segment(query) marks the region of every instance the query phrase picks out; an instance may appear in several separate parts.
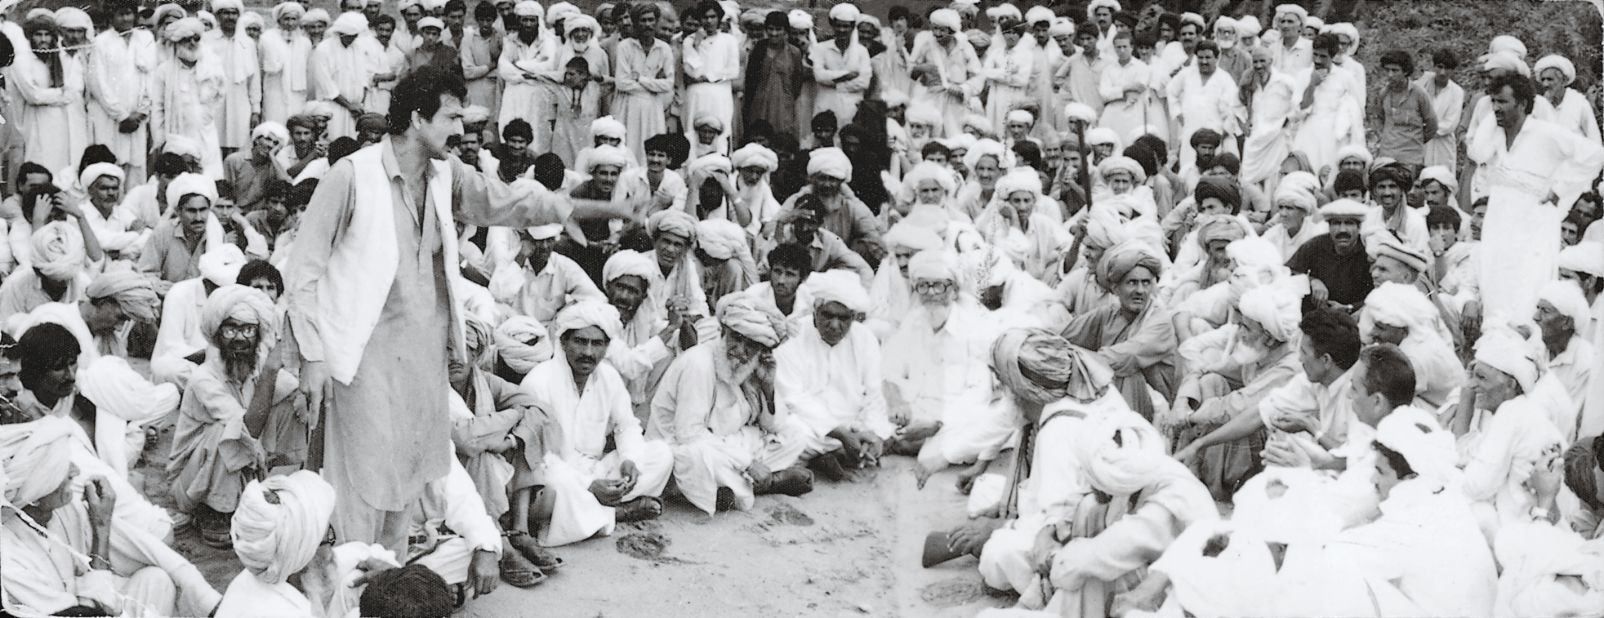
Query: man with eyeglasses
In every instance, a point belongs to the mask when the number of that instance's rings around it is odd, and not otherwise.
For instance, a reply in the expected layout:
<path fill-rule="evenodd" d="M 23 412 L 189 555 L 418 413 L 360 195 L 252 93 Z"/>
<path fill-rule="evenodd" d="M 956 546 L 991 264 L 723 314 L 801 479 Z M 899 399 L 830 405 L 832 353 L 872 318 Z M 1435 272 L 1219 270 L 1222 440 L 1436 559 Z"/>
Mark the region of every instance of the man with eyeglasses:
<path fill-rule="evenodd" d="M 281 357 L 268 352 L 277 346 L 278 313 L 272 300 L 263 292 L 247 286 L 225 285 L 208 296 L 201 317 L 201 331 L 207 335 L 206 359 L 191 372 L 179 409 L 167 475 L 177 507 L 195 519 L 203 543 L 222 550 L 231 546 L 230 522 L 247 482 L 268 472 L 266 454 L 258 439 L 266 425 Z"/>
<path fill-rule="evenodd" d="M 908 267 L 915 307 L 886 345 L 885 390 L 891 421 L 900 427 L 886 445 L 886 453 L 918 456 L 917 476 L 920 486 L 934 473 L 952 464 L 976 464 L 959 476 L 965 490 L 988 461 L 994 459 L 1014 427 L 1007 414 L 1000 414 L 992 405 L 992 378 L 989 368 L 990 347 L 998 332 L 972 294 L 959 290 L 959 259 L 949 251 L 926 250 L 914 255 Z"/>

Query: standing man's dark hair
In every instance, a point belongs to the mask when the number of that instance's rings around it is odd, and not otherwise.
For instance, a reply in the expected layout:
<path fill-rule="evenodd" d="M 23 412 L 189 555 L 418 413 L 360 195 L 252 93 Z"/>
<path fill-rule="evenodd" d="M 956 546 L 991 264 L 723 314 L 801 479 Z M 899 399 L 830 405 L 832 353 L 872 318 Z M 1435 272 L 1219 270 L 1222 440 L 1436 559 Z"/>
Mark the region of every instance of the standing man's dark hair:
<path fill-rule="evenodd" d="M 1486 93 L 1490 96 L 1496 96 L 1507 86 L 1511 91 L 1514 101 L 1524 107 L 1525 112 L 1529 114 L 1532 110 L 1536 93 L 1535 87 L 1531 79 L 1518 73 L 1510 72 L 1505 72 L 1493 78 L 1487 86 Z"/>
<path fill-rule="evenodd" d="M 401 135 L 412 127 L 412 116 L 415 112 L 422 119 L 432 119 L 440 108 L 444 97 L 451 96 L 461 101 L 466 100 L 467 92 L 465 84 L 460 76 L 438 67 L 426 65 L 405 75 L 393 89 L 388 110 L 389 131 L 390 135 Z"/>

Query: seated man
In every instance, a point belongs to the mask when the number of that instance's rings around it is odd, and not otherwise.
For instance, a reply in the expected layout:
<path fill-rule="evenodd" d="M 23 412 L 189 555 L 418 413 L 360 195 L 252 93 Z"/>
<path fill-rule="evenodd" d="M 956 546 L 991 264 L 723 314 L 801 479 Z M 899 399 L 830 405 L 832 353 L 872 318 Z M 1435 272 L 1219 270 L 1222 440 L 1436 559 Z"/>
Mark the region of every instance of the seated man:
<path fill-rule="evenodd" d="M 637 418 L 649 418 L 651 398 L 658 380 L 672 358 L 679 352 L 693 347 L 698 341 L 695 325 L 676 310 L 651 303 L 649 298 L 654 279 L 662 274 L 658 264 L 644 254 L 622 249 L 609 258 L 604 268 L 603 279 L 608 301 L 620 314 L 622 328 L 608 350 L 607 361 L 626 382 Z"/>
<path fill-rule="evenodd" d="M 224 243 L 221 227 L 212 216 L 212 208 L 218 201 L 217 188 L 212 179 L 198 174 L 182 174 L 169 183 L 166 193 L 170 211 L 177 213 L 165 219 L 154 229 L 145 247 L 141 250 L 138 268 L 157 280 L 158 291 L 165 295 L 172 284 L 199 276 L 198 259 L 215 245 Z"/>
<path fill-rule="evenodd" d="M 795 201 L 794 210 L 786 210 L 780 216 L 780 229 L 775 232 L 776 240 L 783 244 L 792 243 L 806 247 L 809 257 L 809 269 L 813 272 L 841 269 L 855 272 L 867 285 L 873 278 L 873 271 L 868 262 L 832 230 L 822 227 L 830 216 L 825 203 L 821 198 L 805 195 Z"/>
<path fill-rule="evenodd" d="M 1376 287 L 1388 282 L 1408 285 L 1419 285 L 1423 283 L 1422 278 L 1432 263 L 1428 254 L 1400 241 L 1389 232 L 1382 231 L 1366 238 L 1366 249 L 1371 261 L 1370 271 L 1372 282 Z"/>
<path fill-rule="evenodd" d="M 1454 397 L 1464 381 L 1464 371 L 1454 350 L 1452 341 L 1437 327 L 1439 323 L 1437 309 L 1415 285 L 1392 282 L 1380 283 L 1378 278 L 1378 287 L 1367 296 L 1360 318 L 1361 332 L 1367 334 L 1370 343 L 1386 343 L 1399 346 L 1408 357 L 1415 373 L 1418 396 L 1424 408 L 1435 410 L 1455 403 Z M 1378 264 L 1388 258 L 1378 258 Z"/>
<path fill-rule="evenodd" d="M 1051 599 L 1054 606 L 1086 616 L 1107 615 L 1115 592 L 1132 584 L 1128 580 L 1139 576 L 1190 524 L 1219 520 L 1219 512 L 1207 489 L 1185 467 L 1165 454 L 1165 440 L 1147 421 L 1132 413 L 1115 412 L 1086 423 L 1085 429 L 1070 446 L 1102 508 L 1079 509 L 1068 535 L 1054 529 L 1053 546 L 1062 545 L 1054 550 L 1049 578 L 1053 592 L 1041 600 Z"/>
<path fill-rule="evenodd" d="M 1311 292 L 1305 303 L 1305 309 L 1333 306 L 1350 311 L 1357 309 L 1374 286 L 1364 242 L 1360 235 L 1360 227 L 1370 209 L 1363 204 L 1352 200 L 1339 199 L 1321 207 L 1319 211 L 1327 226 L 1328 232 L 1307 241 L 1287 260 L 1287 265 L 1295 274 L 1309 274 Z"/>
<path fill-rule="evenodd" d="M 207 348 L 207 335 L 201 330 L 202 314 L 207 298 L 219 288 L 235 283 L 239 273 L 246 262 L 244 254 L 234 245 L 222 245 L 201 256 L 198 265 L 201 276 L 173 283 L 166 294 L 150 366 L 152 379 L 158 382 L 172 383 L 184 387 L 192 370 L 204 361 Z"/>
<path fill-rule="evenodd" d="M 448 616 L 455 611 L 456 594 L 440 575 L 420 564 L 411 564 L 400 568 L 387 570 L 369 577 L 359 600 L 359 615 L 368 616 L 421 617 Z"/>
<path fill-rule="evenodd" d="M 18 334 L 39 323 L 52 322 L 66 327 L 78 341 L 80 352 L 80 366 L 87 367 L 90 362 L 102 356 L 126 357 L 126 338 L 130 321 L 154 323 L 160 303 L 148 278 L 124 268 L 99 274 L 86 286 L 82 299 L 72 304 L 54 302 L 41 305 L 26 313 L 13 315 L 5 323 L 8 329 Z"/>
<path fill-rule="evenodd" d="M 1459 464 L 1463 470 L 1462 488 L 1470 499 L 1483 533 L 1491 541 L 1504 523 L 1524 521 L 1535 505 L 1534 497 L 1525 485 L 1530 471 L 1559 452 L 1563 441 L 1561 432 L 1553 424 L 1548 402 L 1531 395 L 1540 375 L 1539 366 L 1526 341 L 1507 329 L 1495 329 L 1483 335 L 1477 343 L 1470 388 L 1464 390 L 1453 420 L 1455 434 L 1460 435 Z"/>
<path fill-rule="evenodd" d="M 1402 164 L 1394 163 L 1377 167 L 1369 173 L 1370 196 L 1373 203 L 1364 221 L 1363 232 L 1367 237 L 1383 232 L 1389 232 L 1405 246 L 1416 252 L 1429 254 L 1429 235 L 1424 209 L 1407 206 L 1406 192 L 1413 184 L 1412 172 Z"/>
<path fill-rule="evenodd" d="M 772 352 L 788 335 L 783 318 L 766 306 L 739 294 L 726 297 L 718 308 L 722 337 L 702 343 L 680 355 L 667 370 L 654 397 L 646 437 L 668 441 L 674 453 L 674 479 L 680 491 L 693 506 L 712 515 L 721 503 L 743 510 L 751 509 L 756 494 L 779 493 L 795 496 L 812 491 L 813 475 L 796 463 L 806 446 L 805 431 L 797 421 L 784 415 L 771 396 L 775 367 Z M 721 488 L 728 488 L 729 501 L 720 499 Z"/>
<path fill-rule="evenodd" d="M 290 141 L 288 129 L 276 122 L 261 122 L 252 129 L 251 148 L 247 151 L 234 152 L 223 160 L 225 178 L 234 189 L 234 198 L 242 211 L 251 212 L 261 209 L 266 203 L 268 185 L 274 181 L 290 181 L 291 177 L 277 157 L 278 151 Z"/>
<path fill-rule="evenodd" d="M 210 339 L 205 361 L 192 372 L 181 403 L 167 469 L 172 495 L 180 511 L 191 515 L 197 523 L 204 543 L 223 550 L 230 546 L 229 523 L 249 474 L 259 474 L 269 469 L 267 457 L 258 440 L 266 423 L 281 360 L 280 355 L 268 353 L 277 346 L 278 317 L 272 301 L 263 293 L 250 287 L 231 285 L 220 288 L 207 299 L 200 326 Z"/>
<path fill-rule="evenodd" d="M 914 309 L 913 285 L 909 275 L 909 266 L 914 255 L 922 251 L 933 251 L 942 249 L 942 240 L 938 235 L 923 227 L 898 224 L 892 226 L 884 238 L 888 253 L 881 263 L 869 288 L 871 307 L 866 324 L 881 342 L 886 341 L 898 330 L 901 323 Z M 770 267 L 772 273 L 772 253 Z"/>
<path fill-rule="evenodd" d="M 808 248 L 798 244 L 788 243 L 777 246 L 768 256 L 768 280 L 754 284 L 745 290 L 749 296 L 769 302 L 787 319 L 793 329 L 799 329 L 808 321 L 813 308 L 812 299 L 808 297 L 805 284 L 813 272 Z"/>
<path fill-rule="evenodd" d="M 1162 257 L 1141 240 L 1128 240 L 1109 250 L 1098 263 L 1097 274 L 1101 285 L 1117 294 L 1118 302 L 1106 304 L 1075 316 L 1064 330 L 1063 335 L 1073 343 L 1098 353 L 1099 357 L 1114 370 L 1118 387 L 1134 411 L 1146 418 L 1153 418 L 1156 410 L 1164 409 L 1169 398 L 1174 395 L 1174 354 L 1178 345 L 1169 312 L 1152 301 L 1162 272 Z"/>
<path fill-rule="evenodd" d="M 299 471 L 287 476 L 275 476 L 240 487 L 239 510 L 230 527 L 231 536 L 239 541 L 234 551 L 244 569 L 228 585 L 216 615 L 244 616 L 321 615 L 334 590 L 324 572 L 335 553 L 320 548 L 327 539 L 336 496 L 334 489 L 314 471 Z M 299 574 L 298 587 L 288 580 Z"/>
<path fill-rule="evenodd" d="M 530 316 L 542 322 L 548 322 L 567 304 L 584 300 L 600 300 L 604 297 L 595 284 L 580 266 L 568 257 L 553 252 L 562 229 L 561 224 L 552 224 L 523 230 L 515 230 L 519 243 L 516 256 L 512 256 L 512 263 L 497 265 L 488 287 L 498 303 L 509 309 L 512 314 Z"/>
<path fill-rule="evenodd" d="M 1177 444 L 1187 444 L 1243 416 L 1256 417 L 1261 401 L 1300 372 L 1294 347 L 1299 337 L 1300 306 L 1306 283 L 1301 277 L 1246 291 L 1237 303 L 1239 322 L 1191 339 L 1179 349 L 1192 373 L 1181 384 L 1176 402 L 1160 426 L 1178 435 Z M 1241 483 L 1262 469 L 1263 433 L 1256 431 L 1238 439 L 1207 447 L 1188 446 L 1176 454 L 1176 459 L 1193 466 L 1199 477 L 1217 498 L 1225 500 L 1235 493 Z"/>
<path fill-rule="evenodd" d="M 46 417 L 29 422 L 0 426 L 0 477 L 9 480 L 4 489 L 4 508 L 0 510 L 0 581 L 4 587 L 4 610 L 13 615 L 112 615 L 145 616 L 208 615 L 219 598 L 214 590 L 188 591 L 181 605 L 173 571 L 186 566 L 190 575 L 198 575 L 193 566 L 170 551 L 171 565 L 147 564 L 120 574 L 107 559 L 117 538 L 113 515 L 119 498 L 105 478 L 88 478 L 79 494 L 74 488 L 75 470 L 70 445 L 75 427 L 70 420 Z M 203 606 L 191 603 L 192 598 L 203 601 Z"/>
<path fill-rule="evenodd" d="M 799 213 L 802 200 L 810 196 L 819 201 L 825 214 L 820 228 L 832 232 L 869 263 L 878 262 L 884 252 L 880 237 L 881 233 L 873 212 L 844 186 L 852 178 L 853 166 L 847 155 L 838 148 L 831 147 L 814 150 L 810 153 L 807 165 L 808 185 L 787 200 L 783 207 L 784 213 Z"/>
<path fill-rule="evenodd" d="M 107 257 L 116 260 L 131 260 L 136 258 L 148 235 L 131 212 L 119 208 L 123 196 L 124 176 L 122 168 L 112 163 L 96 163 L 84 167 L 79 177 L 80 184 L 87 192 L 87 200 L 81 203 L 79 208 L 95 233 L 96 238 Z"/>
<path fill-rule="evenodd" d="M 665 210 L 653 214 L 646 220 L 646 231 L 652 240 L 653 249 L 644 255 L 657 264 L 657 269 L 650 283 L 647 302 L 672 314 L 678 312 L 694 322 L 711 314 L 703 287 L 700 263 L 693 255 L 697 239 L 697 221 L 682 210 Z"/>
<path fill-rule="evenodd" d="M 993 401 L 993 380 L 986 359 L 998 330 L 978 303 L 959 289 L 959 266 L 953 253 L 938 250 L 921 252 L 910 261 L 909 274 L 918 305 L 884 347 L 886 395 L 892 421 L 901 426 L 885 450 L 893 454 L 918 456 L 920 482 L 949 465 L 974 463 L 973 475 L 995 458 L 1018 426 L 1016 415 L 1005 402 Z"/>
<path fill-rule="evenodd" d="M 867 328 L 856 325 L 869 307 L 869 299 L 855 275 L 847 272 L 830 272 L 813 275 L 808 286 L 813 289 L 811 316 L 795 335 L 776 350 L 776 399 L 787 415 L 798 419 L 808 428 L 811 442 L 803 456 L 811 468 L 833 481 L 844 480 L 850 470 L 877 464 L 885 441 L 891 438 L 896 428 L 888 419 L 883 389 L 882 364 L 879 342 Z M 790 267 L 776 265 L 773 274 Z"/>
<path fill-rule="evenodd" d="M 1543 379 L 1556 381 L 1569 398 L 1569 407 L 1556 406 L 1552 409 L 1555 426 L 1565 435 L 1565 443 L 1572 444 L 1579 438 L 1580 413 L 1585 402 L 1597 355 L 1596 349 L 1580 332 L 1582 326 L 1591 323 L 1592 311 L 1577 285 L 1568 281 L 1552 281 L 1539 290 L 1539 299 L 1534 317 L 1544 349 L 1546 372 Z"/>
<path fill-rule="evenodd" d="M 535 517 L 548 520 L 540 526 L 542 543 L 547 546 L 566 545 L 611 532 L 616 523 L 655 518 L 663 512 L 660 497 L 674 468 L 674 455 L 663 441 L 644 439 L 639 420 L 635 417 L 625 382 L 616 370 L 602 362 L 612 341 L 619 336 L 621 326 L 616 308 L 595 299 L 568 305 L 552 323 L 552 335 L 561 347 L 561 353 L 534 368 L 519 386 L 558 424 L 560 437 L 546 446 L 544 485 Z"/>
<path fill-rule="evenodd" d="M 99 251 L 97 246 L 91 256 L 87 251 L 94 236 L 85 236 L 81 230 L 75 229 L 65 222 L 55 221 L 41 227 L 33 233 L 31 247 L 31 267 L 25 268 L 20 267 L 0 285 L 0 321 L 19 313 L 26 313 L 43 304 L 54 302 L 73 304 L 81 300 L 91 278 L 84 270 L 86 258 L 99 260 Z"/>

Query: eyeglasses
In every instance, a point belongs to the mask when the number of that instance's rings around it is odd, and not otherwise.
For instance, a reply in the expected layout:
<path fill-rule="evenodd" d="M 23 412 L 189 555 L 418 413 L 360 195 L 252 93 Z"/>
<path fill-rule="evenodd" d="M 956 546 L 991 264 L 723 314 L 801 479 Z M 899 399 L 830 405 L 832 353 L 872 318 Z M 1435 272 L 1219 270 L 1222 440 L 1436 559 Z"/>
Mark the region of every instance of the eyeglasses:
<path fill-rule="evenodd" d="M 254 324 L 235 325 L 223 324 L 219 330 L 222 336 L 226 338 L 253 338 L 257 336 L 258 332 L 258 326 Z"/>
<path fill-rule="evenodd" d="M 952 282 L 946 281 L 923 281 L 915 284 L 914 288 L 916 292 L 922 293 L 945 292 L 950 290 L 953 286 Z"/>

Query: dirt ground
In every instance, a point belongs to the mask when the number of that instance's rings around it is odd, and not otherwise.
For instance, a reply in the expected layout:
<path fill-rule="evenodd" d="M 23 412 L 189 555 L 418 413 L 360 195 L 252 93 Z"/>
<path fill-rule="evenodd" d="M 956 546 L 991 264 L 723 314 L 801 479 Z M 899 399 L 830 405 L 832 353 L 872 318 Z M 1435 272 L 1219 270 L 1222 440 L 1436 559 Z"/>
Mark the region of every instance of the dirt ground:
<path fill-rule="evenodd" d="M 847 483 L 820 482 L 813 493 L 799 498 L 762 496 L 750 512 L 726 512 L 710 517 L 677 500 L 670 500 L 663 516 L 656 521 L 622 525 L 611 535 L 556 549 L 568 565 L 535 589 L 517 589 L 503 584 L 489 596 L 469 602 L 457 615 L 484 618 L 516 616 L 596 618 L 723 616 L 835 617 L 839 616 L 968 617 L 985 608 L 1010 605 L 1011 599 L 987 595 L 970 557 L 926 570 L 918 565 L 925 533 L 957 525 L 963 518 L 963 497 L 955 491 L 953 472 L 936 475 L 922 492 L 914 488 L 911 459 L 894 457 Z M 219 551 L 201 544 L 192 529 L 177 534 L 176 549 L 193 561 L 220 592 L 241 570 L 231 551 Z M 132 474 L 134 483 L 157 504 L 172 509 L 157 461 L 147 461 Z M 169 434 L 146 452 L 149 460 L 165 452 Z"/>

